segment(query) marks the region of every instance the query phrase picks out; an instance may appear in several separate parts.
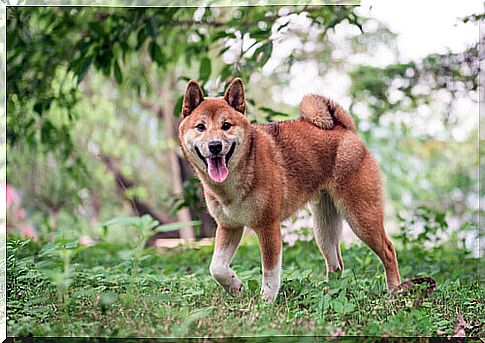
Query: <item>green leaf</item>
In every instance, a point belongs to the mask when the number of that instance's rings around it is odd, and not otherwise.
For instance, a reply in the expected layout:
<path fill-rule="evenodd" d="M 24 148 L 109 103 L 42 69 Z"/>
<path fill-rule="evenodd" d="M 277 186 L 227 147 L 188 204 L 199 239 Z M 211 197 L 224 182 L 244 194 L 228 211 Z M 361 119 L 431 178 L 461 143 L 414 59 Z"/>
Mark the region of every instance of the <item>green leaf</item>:
<path fill-rule="evenodd" d="M 321 313 L 322 312 L 326 312 L 330 306 L 331 298 L 332 297 L 328 294 L 325 295 L 325 296 L 321 298 L 319 305 Z"/>
<path fill-rule="evenodd" d="M 258 282 L 256 280 L 252 279 L 248 281 L 248 289 L 251 291 L 256 291 L 258 288 Z"/>
<path fill-rule="evenodd" d="M 222 55 L 231 48 L 231 46 L 227 46 L 223 48 L 219 51 L 218 56 L 221 56 Z"/>
<path fill-rule="evenodd" d="M 132 250 L 123 250 L 118 252 L 118 256 L 123 260 L 131 260 L 134 256 L 134 251 Z"/>
<path fill-rule="evenodd" d="M 251 32 L 250 33 L 251 38 L 259 40 L 261 40 L 268 37 L 271 33 L 271 30 L 262 30 L 258 28 L 254 30 L 249 31 Z"/>
<path fill-rule="evenodd" d="M 123 80 L 123 76 L 119 65 L 118 61 L 114 61 L 113 66 L 113 71 L 115 79 L 115 81 L 118 83 L 116 84 L 121 84 Z"/>
<path fill-rule="evenodd" d="M 40 115 L 41 117 L 43 112 L 49 110 L 49 109 L 51 106 L 53 99 L 54 98 L 49 98 L 45 99 L 42 99 L 35 103 L 33 107 L 33 110 Z"/>
<path fill-rule="evenodd" d="M 220 74 L 220 77 L 222 81 L 224 81 L 228 79 L 232 74 L 232 66 L 230 64 L 226 64 L 223 68 Z"/>
<path fill-rule="evenodd" d="M 165 59 L 165 58 L 162 51 L 160 47 L 155 41 L 151 41 L 148 48 L 151 59 L 155 62 L 160 66 L 164 65 Z"/>
<path fill-rule="evenodd" d="M 184 97 L 183 95 L 179 97 L 175 105 L 174 106 L 173 112 L 174 116 L 179 117 L 181 113 L 182 109 L 183 101 Z"/>
<path fill-rule="evenodd" d="M 196 226 L 201 224 L 201 222 L 199 221 L 192 221 L 188 222 L 179 222 L 161 225 L 154 229 L 154 232 L 164 232 L 168 231 L 177 230 L 184 227 L 191 226 Z"/>
<path fill-rule="evenodd" d="M 49 255 L 56 251 L 59 247 L 60 244 L 61 243 L 49 241 L 51 242 L 47 242 L 42 248 L 39 253 L 39 256 Z"/>
<path fill-rule="evenodd" d="M 141 29 L 140 29 L 137 35 L 136 45 L 136 49 L 139 50 L 147 38 L 148 36 L 147 30 L 143 28 Z"/>
<path fill-rule="evenodd" d="M 338 300 L 334 300 L 331 304 L 332 307 L 334 311 L 338 314 L 342 313 L 344 308 L 343 304 L 339 301 Z"/>
<path fill-rule="evenodd" d="M 273 109 L 266 107 L 259 107 L 259 111 L 260 110 L 272 116 L 278 116 L 289 117 L 289 114 L 273 110 Z"/>
<path fill-rule="evenodd" d="M 65 249 L 72 249 L 77 247 L 78 246 L 78 242 L 77 240 L 75 241 L 67 242 L 64 246 Z"/>
<path fill-rule="evenodd" d="M 120 216 L 122 217 L 117 217 L 107 221 L 102 224 L 102 226 L 107 226 L 105 227 L 117 225 L 118 226 L 133 226 L 137 224 L 138 224 L 139 220 L 140 217 L 132 216 Z"/>
<path fill-rule="evenodd" d="M 35 103 L 33 107 L 34 111 L 38 113 L 40 115 L 42 115 L 43 109 L 42 102 L 38 102 L 36 103 Z"/>
<path fill-rule="evenodd" d="M 158 34 L 158 29 L 159 25 L 158 18 L 154 17 L 151 17 L 147 24 L 147 31 L 151 37 L 156 38 Z"/>
<path fill-rule="evenodd" d="M 53 144 L 56 142 L 53 142 L 54 138 L 54 134 L 56 130 L 55 126 L 49 121 L 47 121 L 42 124 L 41 131 L 41 142 L 44 144 Z"/>
<path fill-rule="evenodd" d="M 77 75 L 77 82 L 78 84 L 83 80 L 93 61 L 93 57 L 91 56 L 89 57 L 84 59 L 78 70 Z"/>
<path fill-rule="evenodd" d="M 347 304 L 346 302 L 343 308 L 343 313 L 349 313 L 353 311 L 354 311 L 354 305 L 351 303 L 347 302 Z"/>
<path fill-rule="evenodd" d="M 206 56 L 201 61 L 200 65 L 199 78 L 201 82 L 205 82 L 210 78 L 211 70 L 211 63 L 210 59 Z"/>
<path fill-rule="evenodd" d="M 218 40 L 222 38 L 230 37 L 234 37 L 236 35 L 233 33 L 229 33 L 224 30 L 226 29 L 219 31 L 212 35 L 211 36 L 211 40 L 212 42 L 216 42 Z"/>

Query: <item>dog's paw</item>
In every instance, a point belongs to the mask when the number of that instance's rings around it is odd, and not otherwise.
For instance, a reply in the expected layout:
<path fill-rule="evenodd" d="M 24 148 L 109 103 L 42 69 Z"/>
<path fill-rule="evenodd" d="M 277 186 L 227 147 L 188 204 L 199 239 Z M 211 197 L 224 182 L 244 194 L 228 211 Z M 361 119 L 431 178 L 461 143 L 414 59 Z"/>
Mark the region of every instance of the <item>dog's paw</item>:
<path fill-rule="evenodd" d="M 278 292 L 276 291 L 263 291 L 262 295 L 261 293 L 261 298 L 265 301 L 270 303 L 274 302 L 278 294 Z"/>
<path fill-rule="evenodd" d="M 261 290 L 261 295 L 262 299 L 266 301 L 271 303 L 274 302 L 278 294 L 279 289 L 280 288 L 275 285 L 274 284 L 272 288 L 269 284 L 264 284 Z"/>
<path fill-rule="evenodd" d="M 233 296 L 236 297 L 240 296 L 243 293 L 244 289 L 242 281 L 239 278 L 235 277 L 233 278 L 233 282 L 226 287 L 225 288 L 228 293 Z"/>

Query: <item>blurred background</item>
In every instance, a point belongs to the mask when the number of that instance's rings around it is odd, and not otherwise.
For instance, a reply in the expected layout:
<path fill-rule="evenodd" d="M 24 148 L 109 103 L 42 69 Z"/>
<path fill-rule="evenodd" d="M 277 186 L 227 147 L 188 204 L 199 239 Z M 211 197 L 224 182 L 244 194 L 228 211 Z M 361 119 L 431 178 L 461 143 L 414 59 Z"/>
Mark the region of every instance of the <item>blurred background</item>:
<path fill-rule="evenodd" d="M 54 7 L 7 7 L 7 181 L 1 188 L 6 200 L 8 233 L 43 241 L 52 240 L 60 236 L 78 237 L 80 243 L 93 244 L 100 240 L 122 243 L 135 240 L 136 229 L 112 230 L 114 226 L 125 226 L 133 217 L 150 215 L 159 232 L 148 237 L 148 246 L 166 238 L 201 238 L 214 236 L 215 224 L 206 211 L 199 184 L 180 152 L 177 133 L 183 91 L 188 79 L 197 79 L 208 96 L 221 96 L 233 77 L 242 77 L 246 87 L 249 117 L 255 123 L 295 118 L 302 95 L 312 92 L 331 96 L 352 114 L 362 138 L 381 166 L 386 194 L 386 226 L 393 236 L 405 239 L 425 237 L 427 244 L 453 238 L 478 254 L 479 147 L 478 142 L 478 23 L 483 17 L 483 6 L 479 1 L 424 4 L 389 4 L 384 1 L 363 1 L 360 6 L 286 6 L 167 8 Z M 283 225 L 285 241 L 291 245 L 298 239 L 311 239 L 311 218 L 305 209 Z M 346 243 L 355 239 L 347 227 L 345 235 Z"/>

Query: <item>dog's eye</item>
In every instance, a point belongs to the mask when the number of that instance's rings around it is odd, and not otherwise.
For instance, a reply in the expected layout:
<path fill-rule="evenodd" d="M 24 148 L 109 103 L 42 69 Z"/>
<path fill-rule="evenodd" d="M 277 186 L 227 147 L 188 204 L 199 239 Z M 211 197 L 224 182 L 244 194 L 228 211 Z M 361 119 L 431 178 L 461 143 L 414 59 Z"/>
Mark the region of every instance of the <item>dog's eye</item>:
<path fill-rule="evenodd" d="M 231 128 L 232 126 L 230 123 L 226 122 L 225 121 L 222 125 L 221 129 L 222 127 L 222 131 L 223 130 L 225 131 Z"/>
<path fill-rule="evenodd" d="M 206 129 L 204 124 L 198 124 L 196 127 L 196 129 L 200 132 L 206 131 L 204 130 Z"/>

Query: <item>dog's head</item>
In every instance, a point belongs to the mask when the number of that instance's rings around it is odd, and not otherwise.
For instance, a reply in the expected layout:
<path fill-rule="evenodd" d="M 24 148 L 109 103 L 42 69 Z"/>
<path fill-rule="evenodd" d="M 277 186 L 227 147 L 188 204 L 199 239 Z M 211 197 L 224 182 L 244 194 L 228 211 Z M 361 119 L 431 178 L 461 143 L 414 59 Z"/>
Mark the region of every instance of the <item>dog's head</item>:
<path fill-rule="evenodd" d="M 179 127 L 179 137 L 186 156 L 195 167 L 202 172 L 207 173 L 214 182 L 224 182 L 229 174 L 239 162 L 244 150 L 244 146 L 250 130 L 250 123 L 245 114 L 246 106 L 243 85 L 241 79 L 237 78 L 231 82 L 222 98 L 204 98 L 202 90 L 196 81 L 189 81 L 184 96 L 182 111 L 183 118 Z"/>

